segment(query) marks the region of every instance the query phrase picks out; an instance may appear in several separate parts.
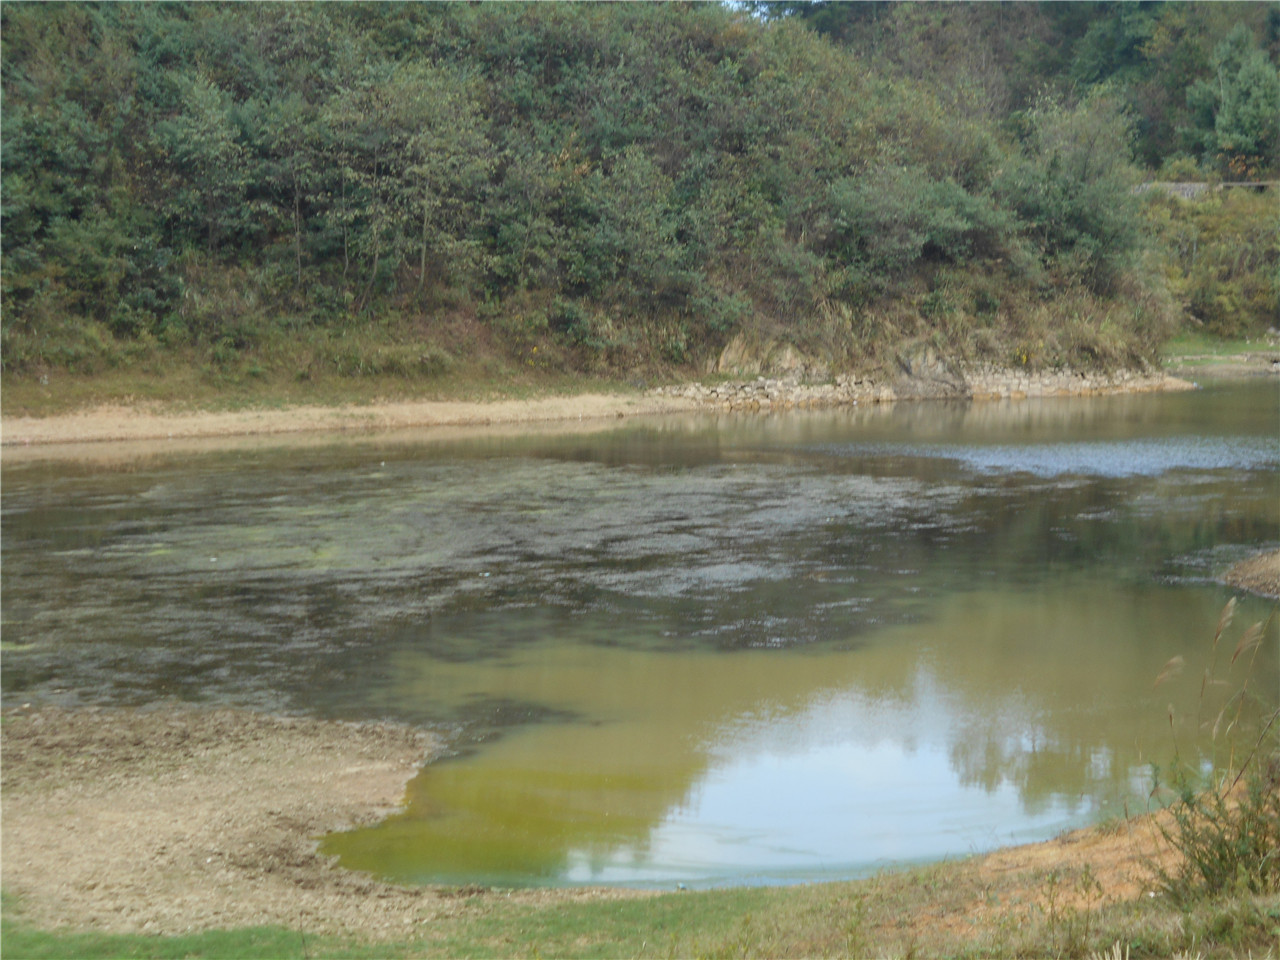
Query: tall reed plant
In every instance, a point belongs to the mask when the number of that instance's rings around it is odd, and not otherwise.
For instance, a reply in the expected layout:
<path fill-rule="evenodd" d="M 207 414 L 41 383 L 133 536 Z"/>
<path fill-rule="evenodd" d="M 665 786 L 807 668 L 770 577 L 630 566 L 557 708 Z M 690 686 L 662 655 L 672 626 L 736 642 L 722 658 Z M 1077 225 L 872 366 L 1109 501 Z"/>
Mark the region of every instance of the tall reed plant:
<path fill-rule="evenodd" d="M 1156 885 L 1175 902 L 1184 905 L 1205 897 L 1227 894 L 1265 894 L 1280 891 L 1280 707 L 1277 703 L 1278 677 L 1257 677 L 1258 656 L 1275 614 L 1242 630 L 1227 664 L 1220 663 L 1226 646 L 1222 643 L 1235 615 L 1236 601 L 1233 597 L 1222 610 L 1200 685 L 1197 731 L 1207 733 L 1213 747 L 1213 764 L 1207 775 L 1200 764 L 1184 762 L 1175 742 L 1175 761 L 1168 783 L 1174 794 L 1165 818 L 1157 819 L 1159 833 L 1178 855 L 1172 864 L 1152 864 Z M 1183 658 L 1177 657 L 1167 663 L 1156 680 L 1157 687 L 1181 671 Z M 1243 669 L 1242 679 L 1234 683 L 1225 678 L 1238 663 Z M 1174 729 L 1174 710 L 1169 708 L 1170 725 Z"/>

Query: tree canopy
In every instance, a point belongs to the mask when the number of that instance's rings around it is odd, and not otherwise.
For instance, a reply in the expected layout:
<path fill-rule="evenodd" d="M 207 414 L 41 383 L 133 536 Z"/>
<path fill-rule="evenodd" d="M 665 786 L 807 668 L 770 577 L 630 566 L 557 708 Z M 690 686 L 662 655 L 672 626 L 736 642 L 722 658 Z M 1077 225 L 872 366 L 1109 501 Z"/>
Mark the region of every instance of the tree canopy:
<path fill-rule="evenodd" d="M 1103 314 L 1138 316 L 1141 296 L 1124 285 L 1141 253 L 1131 149 L 1175 125 L 1205 158 L 1244 157 L 1254 172 L 1274 164 L 1276 72 L 1253 11 L 1209 50 L 1191 49 L 1198 24 L 1230 19 L 1197 6 L 1099 5 L 1097 15 L 1025 5 L 756 4 L 753 12 L 699 4 L 5 4 L 3 8 L 3 357 L 5 369 L 74 362 L 106 337 L 240 352 L 271 332 L 413 317 L 421 330 L 459 315 L 487 325 L 511 348 L 552 342 L 572 366 L 690 363 L 744 329 L 782 335 L 839 357 L 870 350 L 871 318 L 933 295 L 975 314 L 975 286 L 1006 288 L 1027 302 L 1084 296 Z M 1147 124 L 1132 109 L 1134 87 L 1168 82 L 1151 60 L 1175 54 L 1187 61 L 1178 76 L 1197 78 L 1185 105 Z M 953 19 L 990 38 L 1010 35 L 989 70 L 946 44 Z M 873 57 L 865 49 L 891 33 L 887 21 L 912 23 L 900 43 Z M 1035 85 L 1055 55 L 1072 83 Z M 924 322 L 901 334 L 933 335 Z"/>

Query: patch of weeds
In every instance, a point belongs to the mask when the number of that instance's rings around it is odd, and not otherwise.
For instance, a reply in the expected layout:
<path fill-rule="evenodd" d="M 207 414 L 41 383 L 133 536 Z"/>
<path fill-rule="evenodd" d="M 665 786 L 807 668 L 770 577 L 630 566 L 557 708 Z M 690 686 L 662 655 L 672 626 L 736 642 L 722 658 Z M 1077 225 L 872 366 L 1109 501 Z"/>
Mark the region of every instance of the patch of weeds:
<path fill-rule="evenodd" d="M 1097 952 L 1090 954 L 1090 960 L 1129 960 L 1129 946 L 1117 940 L 1110 949 L 1099 953 Z"/>
<path fill-rule="evenodd" d="M 866 955 L 869 951 L 866 929 L 868 908 L 866 895 L 856 897 L 851 909 L 845 920 L 844 941 L 844 954 L 851 957 Z"/>
<path fill-rule="evenodd" d="M 1096 926 L 1096 911 L 1103 897 L 1103 888 L 1093 873 L 1090 865 L 1086 865 L 1073 876 L 1058 869 L 1049 872 L 1046 879 L 1046 919 L 1048 939 L 1056 953 L 1074 956 L 1082 955 L 1090 942 Z"/>
<path fill-rule="evenodd" d="M 760 945 L 759 936 L 753 928 L 753 919 L 751 914 L 746 914 L 742 917 L 737 930 L 707 955 L 712 958 L 735 958 L 760 955 Z"/>
<path fill-rule="evenodd" d="M 999 311 L 1001 304 L 997 294 L 987 287 L 983 286 L 975 290 L 973 294 L 973 310 L 979 316 L 985 318 L 993 317 Z"/>
<path fill-rule="evenodd" d="M 945 289 L 938 289 L 930 292 L 923 297 L 920 307 L 921 315 L 929 319 L 936 320 L 956 313 L 956 306 Z"/>
<path fill-rule="evenodd" d="M 1280 890 L 1280 724 L 1280 708 L 1257 696 L 1250 683 L 1259 650 L 1275 612 L 1266 622 L 1255 623 L 1242 633 L 1226 666 L 1248 662 L 1243 681 L 1218 708 L 1210 730 L 1216 747 L 1222 736 L 1226 756 L 1218 774 L 1206 782 L 1194 766 L 1176 761 L 1170 781 L 1175 796 L 1168 808 L 1169 821 L 1159 827 L 1164 840 L 1180 854 L 1174 866 L 1153 865 L 1153 874 L 1158 887 L 1176 904 L 1187 906 L 1212 896 L 1269 894 Z M 1214 713 L 1210 695 L 1223 684 L 1218 667 L 1220 643 L 1232 620 L 1236 602 L 1233 597 L 1222 611 L 1201 685 L 1201 714 L 1206 725 Z M 1174 658 L 1157 678 L 1157 686 L 1181 669 L 1180 658 Z"/>
<path fill-rule="evenodd" d="M 1096 829 L 1098 833 L 1104 836 L 1118 836 L 1123 833 L 1128 829 L 1128 816 L 1114 815 L 1106 818 L 1096 825 Z"/>

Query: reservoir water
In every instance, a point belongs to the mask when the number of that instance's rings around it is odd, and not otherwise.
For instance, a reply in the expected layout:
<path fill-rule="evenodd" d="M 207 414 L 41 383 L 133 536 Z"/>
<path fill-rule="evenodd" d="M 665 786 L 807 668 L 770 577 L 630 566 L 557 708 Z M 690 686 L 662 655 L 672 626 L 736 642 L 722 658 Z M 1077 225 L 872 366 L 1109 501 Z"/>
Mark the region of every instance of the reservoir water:
<path fill-rule="evenodd" d="M 183 701 L 432 726 L 448 749 L 411 782 L 406 810 L 378 826 L 324 838 L 345 865 L 400 880 L 443 883 L 701 885 L 821 880 L 1052 836 L 1070 827 L 1148 807 L 1156 766 L 1178 755 L 1213 762 L 1200 683 L 1221 609 L 1233 594 L 1213 580 L 1236 559 L 1280 544 L 1280 402 L 1274 381 L 1214 384 L 1194 393 L 992 403 L 928 403 L 783 414 L 667 417 L 582 425 L 225 442 L 4 452 L 2 482 L 3 702 L 154 706 Z M 1251 665 L 1252 689 L 1273 704 L 1280 694 L 1275 621 Z M 1242 597 L 1225 643 L 1271 613 L 1274 603 Z M 1225 690 L 1238 688 L 1250 664 L 1218 658 Z M 1154 678 L 1177 656 L 1187 669 L 1157 688 Z"/>

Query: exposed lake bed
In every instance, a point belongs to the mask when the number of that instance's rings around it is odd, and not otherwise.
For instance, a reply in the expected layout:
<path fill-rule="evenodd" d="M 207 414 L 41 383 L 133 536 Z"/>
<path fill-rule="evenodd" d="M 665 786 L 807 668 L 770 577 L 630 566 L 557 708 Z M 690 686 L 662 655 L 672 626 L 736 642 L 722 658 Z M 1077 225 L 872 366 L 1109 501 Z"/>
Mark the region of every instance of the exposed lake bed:
<path fill-rule="evenodd" d="M 354 874 L 333 869 L 315 852 L 313 834 L 378 819 L 398 807 L 405 782 L 434 750 L 433 738 L 420 731 L 389 725 L 328 723 L 226 710 L 195 710 L 175 704 L 144 711 L 15 707 L 4 715 L 3 817 L 5 826 L 4 869 L 6 893 L 17 898 L 24 917 L 40 925 L 173 934 L 212 927 L 282 923 L 313 930 L 387 927 L 394 914 L 396 935 L 403 935 L 401 914 L 427 899 L 421 890 L 388 891 Z"/>

